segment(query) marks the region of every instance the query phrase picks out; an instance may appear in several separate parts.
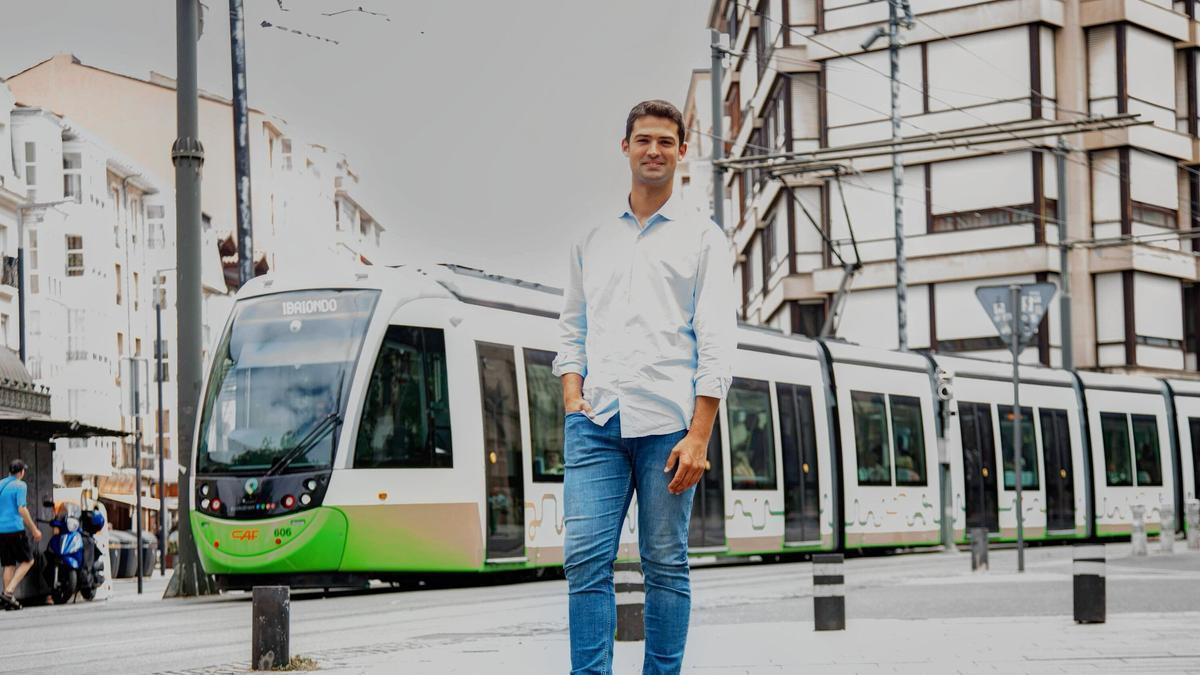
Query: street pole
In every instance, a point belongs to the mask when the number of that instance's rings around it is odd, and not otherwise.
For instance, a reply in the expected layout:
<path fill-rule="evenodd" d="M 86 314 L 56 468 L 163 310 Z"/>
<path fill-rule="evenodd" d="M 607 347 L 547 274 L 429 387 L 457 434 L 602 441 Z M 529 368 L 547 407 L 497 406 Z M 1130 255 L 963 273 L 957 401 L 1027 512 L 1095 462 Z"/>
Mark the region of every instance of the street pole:
<path fill-rule="evenodd" d="M 907 348 L 907 273 L 904 243 L 902 193 L 903 181 L 903 166 L 899 145 L 901 133 L 900 86 L 900 43 L 899 32 L 901 24 L 900 11 L 902 7 L 905 12 L 907 26 L 912 24 L 909 6 L 905 0 L 889 0 L 889 19 L 888 30 L 890 66 L 892 155 L 893 198 L 895 238 L 898 349 L 904 352 Z"/>
<path fill-rule="evenodd" d="M 198 133 L 197 47 L 200 9 L 197 0 L 176 0 L 177 22 L 177 138 L 170 149 L 175 171 L 177 233 L 176 247 L 177 275 L 176 291 L 177 325 L 177 382 L 179 488 L 178 560 L 164 597 L 182 597 L 215 593 L 215 586 L 200 564 L 190 524 L 190 472 L 197 407 L 200 395 L 202 361 L 202 294 L 200 268 L 201 232 L 200 183 L 204 152 Z"/>
<path fill-rule="evenodd" d="M 1069 256 L 1067 223 L 1066 182 L 1066 160 L 1069 149 L 1063 138 L 1059 137 L 1055 151 L 1057 192 L 1056 217 L 1058 224 L 1058 244 L 1060 255 L 1060 338 L 1061 368 L 1069 370 L 1073 367 L 1073 353 Z"/>
<path fill-rule="evenodd" d="M 22 207 L 18 207 L 16 211 L 17 227 L 17 285 L 18 307 L 19 343 L 19 359 L 21 363 L 27 366 L 27 347 L 26 298 L 24 224 L 24 215 Z"/>
<path fill-rule="evenodd" d="M 720 33 L 713 28 L 710 32 L 711 38 L 711 72 L 710 77 L 712 92 L 712 119 L 711 132 L 713 172 L 713 219 L 723 230 L 724 226 L 724 191 L 723 180 L 724 168 L 718 163 L 724 158 L 724 134 L 722 100 L 722 86 L 724 51 L 720 44 Z"/>
<path fill-rule="evenodd" d="M 233 101 L 232 105 L 235 164 L 235 190 L 237 210 L 237 227 L 239 282 L 242 286 L 254 277 L 253 239 L 249 147 L 249 127 L 247 95 L 243 0 L 229 0 Z"/>
<path fill-rule="evenodd" d="M 165 561 L 167 541 L 167 519 L 166 494 L 164 470 L 163 381 L 162 303 L 163 288 L 161 283 L 162 271 L 156 271 L 155 280 L 156 359 L 157 405 L 156 417 L 157 425 L 158 494 L 159 500 L 159 538 L 160 576 L 165 576 Z"/>
<path fill-rule="evenodd" d="M 142 360 L 134 358 L 130 360 L 130 384 L 132 391 L 132 412 L 134 416 L 135 432 L 135 511 L 136 529 L 137 593 L 142 594 L 143 588 L 142 495 L 142 473 L 141 469 L 142 447 L 142 432 L 140 379 Z"/>
<path fill-rule="evenodd" d="M 1012 444 L 1014 452 L 1014 478 L 1016 506 L 1018 572 L 1024 572 L 1024 554 L 1022 498 L 1023 468 L 1021 444 L 1022 439 L 1021 428 L 1021 415 L 1019 389 L 1019 357 L 1021 338 L 1021 287 L 1016 284 L 1010 285 L 1012 316 L 1012 325 L 1010 338 L 1012 350 L 1013 378 Z"/>

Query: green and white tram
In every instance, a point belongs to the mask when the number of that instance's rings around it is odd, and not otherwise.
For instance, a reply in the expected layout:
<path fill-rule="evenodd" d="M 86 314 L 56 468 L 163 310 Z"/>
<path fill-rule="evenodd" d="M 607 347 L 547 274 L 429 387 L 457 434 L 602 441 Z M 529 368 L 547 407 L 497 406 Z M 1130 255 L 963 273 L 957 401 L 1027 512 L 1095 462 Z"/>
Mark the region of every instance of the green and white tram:
<path fill-rule="evenodd" d="M 552 375 L 561 291 L 450 264 L 255 278 L 240 291 L 207 374 L 194 452 L 192 522 L 203 566 L 228 588 L 260 583 L 266 577 L 294 585 L 337 586 L 410 573 L 485 572 L 562 565 L 563 416 L 560 381 Z M 717 418 L 705 473 L 696 491 L 688 544 L 695 556 L 733 556 L 939 545 L 945 535 L 962 542 L 971 527 L 986 527 L 994 539 L 1012 539 L 1016 523 L 1008 366 L 980 360 L 892 352 L 741 327 L 732 386 Z M 1128 533 L 1132 505 L 1147 506 L 1147 531 L 1155 532 L 1164 509 L 1182 515 L 1182 499 L 1195 497 L 1200 453 L 1200 387 L 1145 379 L 1030 367 L 1023 371 L 1023 507 L 1028 538 L 1078 540 Z M 621 557 L 636 557 L 636 500 L 621 536 Z M 954 388 L 941 387 L 938 374 L 958 373 Z"/>

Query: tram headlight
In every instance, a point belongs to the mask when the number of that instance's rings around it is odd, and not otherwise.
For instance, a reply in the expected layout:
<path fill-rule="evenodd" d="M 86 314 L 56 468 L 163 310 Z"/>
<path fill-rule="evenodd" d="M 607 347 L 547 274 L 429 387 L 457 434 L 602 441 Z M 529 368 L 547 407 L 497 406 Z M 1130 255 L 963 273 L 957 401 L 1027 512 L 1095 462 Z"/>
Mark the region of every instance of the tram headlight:
<path fill-rule="evenodd" d="M 214 511 L 219 512 L 221 508 L 221 502 L 219 498 L 214 498 L 211 502 L 211 509 Z"/>
<path fill-rule="evenodd" d="M 311 494 L 305 493 L 300 496 L 299 500 L 301 504 L 306 506 L 310 504 L 312 500 Z"/>
<path fill-rule="evenodd" d="M 307 490 L 311 492 L 316 490 L 317 486 L 317 482 L 316 479 L 308 479 L 304 485 Z"/>
<path fill-rule="evenodd" d="M 199 488 L 201 496 L 207 497 L 210 492 L 210 486 L 206 483 L 202 483 Z"/>
<path fill-rule="evenodd" d="M 203 498 L 200 503 L 200 507 L 203 509 L 208 509 L 210 505 L 210 500 L 206 498 Z"/>
<path fill-rule="evenodd" d="M 294 496 L 290 495 L 285 495 L 281 501 L 281 506 L 285 509 L 290 509 L 295 506 L 296 500 Z"/>

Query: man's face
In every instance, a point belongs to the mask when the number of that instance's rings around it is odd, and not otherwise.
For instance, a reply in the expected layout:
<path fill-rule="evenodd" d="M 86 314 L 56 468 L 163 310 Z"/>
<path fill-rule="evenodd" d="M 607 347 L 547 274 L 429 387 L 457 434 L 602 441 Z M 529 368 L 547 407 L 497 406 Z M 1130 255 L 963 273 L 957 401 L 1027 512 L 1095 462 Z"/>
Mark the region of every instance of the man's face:
<path fill-rule="evenodd" d="M 632 174 L 635 181 L 646 184 L 658 186 L 671 183 L 678 161 L 682 159 L 686 152 L 686 144 L 681 144 L 678 139 L 679 128 L 670 118 L 647 116 L 635 120 L 630 137 L 622 140 L 622 150 L 629 159 Z"/>

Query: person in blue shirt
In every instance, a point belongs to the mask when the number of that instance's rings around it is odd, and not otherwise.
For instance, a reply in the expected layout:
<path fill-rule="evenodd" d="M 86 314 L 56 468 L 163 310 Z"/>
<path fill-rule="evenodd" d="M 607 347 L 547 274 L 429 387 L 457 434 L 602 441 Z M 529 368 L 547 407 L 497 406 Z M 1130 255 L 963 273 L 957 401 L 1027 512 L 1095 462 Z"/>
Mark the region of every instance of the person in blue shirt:
<path fill-rule="evenodd" d="M 695 487 L 707 466 L 707 450 L 719 404 L 730 388 L 737 333 L 732 248 L 723 230 L 673 195 L 674 172 L 687 150 L 682 114 L 667 101 L 641 102 L 629 112 L 621 148 L 631 167 L 631 189 L 623 203 L 597 222 L 571 250 L 568 282 L 559 324 L 562 337 L 552 371 L 562 379 L 564 406 L 564 567 L 567 579 L 572 673 L 606 675 L 612 672 L 612 651 L 616 622 L 614 570 L 623 520 L 636 493 L 638 546 L 644 578 L 645 675 L 681 672 L 690 614 L 690 584 L 687 550 L 688 526 Z M 618 587 L 632 581 L 618 577 Z"/>
<path fill-rule="evenodd" d="M 6 609 L 21 609 L 21 605 L 14 597 L 15 590 L 33 564 L 33 549 L 26 535 L 26 528 L 32 533 L 34 543 L 40 541 L 43 535 L 34 523 L 26 504 L 27 487 L 24 480 L 28 468 L 22 460 L 14 459 L 9 466 L 9 476 L 0 481 L 0 564 L 3 568 L 3 591 L 0 595 L 0 604 Z"/>

